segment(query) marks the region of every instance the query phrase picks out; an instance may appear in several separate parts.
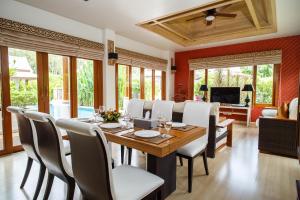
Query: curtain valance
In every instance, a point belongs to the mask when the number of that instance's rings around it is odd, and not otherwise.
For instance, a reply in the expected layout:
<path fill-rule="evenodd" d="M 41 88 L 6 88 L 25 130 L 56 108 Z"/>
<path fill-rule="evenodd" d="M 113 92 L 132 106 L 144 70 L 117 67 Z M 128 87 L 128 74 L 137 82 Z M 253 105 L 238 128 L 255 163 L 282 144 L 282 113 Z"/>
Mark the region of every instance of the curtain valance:
<path fill-rule="evenodd" d="M 41 28 L 25 24 L 2 18 L 0 18 L 0 45 L 9 47 L 49 53 L 53 54 L 69 56 L 74 56 L 88 59 L 99 60 L 103 60 L 104 54 L 104 46 L 103 44 L 73 36 Z"/>
<path fill-rule="evenodd" d="M 189 60 L 189 64 L 190 70 L 201 69 L 217 68 L 234 67 L 250 66 L 262 64 L 280 64 L 282 59 L 282 51 L 280 50 L 273 50 L 269 51 L 255 52 L 239 54 L 222 56 L 193 59 Z"/>
<path fill-rule="evenodd" d="M 165 71 L 167 70 L 167 64 L 168 64 L 167 60 L 139 53 L 116 47 L 116 51 L 118 54 L 118 61 L 116 61 L 120 64 L 124 64 L 127 65 L 136 66 L 144 68 L 148 68 L 153 69 Z"/>

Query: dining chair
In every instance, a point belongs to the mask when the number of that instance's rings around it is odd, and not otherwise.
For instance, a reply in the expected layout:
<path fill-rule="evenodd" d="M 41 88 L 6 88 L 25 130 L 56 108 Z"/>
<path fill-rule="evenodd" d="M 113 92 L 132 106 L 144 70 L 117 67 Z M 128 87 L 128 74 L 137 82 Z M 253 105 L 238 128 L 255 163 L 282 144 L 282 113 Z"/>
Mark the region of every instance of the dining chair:
<path fill-rule="evenodd" d="M 153 104 L 151 114 L 151 118 L 152 120 L 156 120 L 160 118 L 161 117 L 163 117 L 165 120 L 170 121 L 172 120 L 172 115 L 174 103 L 174 101 L 156 100 Z"/>
<path fill-rule="evenodd" d="M 8 106 L 7 109 L 8 112 L 15 114 L 18 126 L 18 129 L 20 141 L 23 148 L 27 155 L 27 163 L 25 173 L 22 180 L 20 187 L 21 188 L 23 188 L 25 184 L 30 173 L 33 161 L 37 162 L 40 166 L 39 175 L 37 184 L 33 198 L 35 200 L 38 196 L 43 182 L 46 169 L 46 168 L 39 154 L 39 150 L 37 144 L 37 138 L 35 130 L 29 119 L 27 119 L 24 115 L 24 109 L 18 107 L 12 106 Z"/>
<path fill-rule="evenodd" d="M 209 122 L 211 104 L 203 102 L 187 102 L 185 105 L 183 115 L 183 123 L 190 125 L 198 126 L 206 128 L 206 134 L 200 138 L 182 147 L 177 150 L 177 155 L 180 159 L 182 165 L 182 158 L 188 159 L 188 193 L 192 192 L 192 188 L 193 166 L 193 162 L 195 157 L 202 155 L 205 169 L 207 175 L 209 175 L 208 167 L 207 162 L 207 156 L 206 152 L 208 142 Z"/>
<path fill-rule="evenodd" d="M 66 130 L 70 140 L 72 152 L 72 166 L 75 180 L 81 191 L 83 199 L 104 200 L 108 199 L 127 200 L 143 199 L 153 195 L 157 197 L 156 199 L 162 199 L 161 189 L 165 181 L 159 177 L 139 168 L 126 165 L 122 165 L 113 169 L 110 164 L 111 153 L 108 147 L 106 137 L 98 126 L 81 122 L 71 119 L 61 119 L 56 122 L 57 126 Z"/>
<path fill-rule="evenodd" d="M 126 111 L 127 114 L 131 114 L 129 115 L 133 118 L 143 118 L 143 112 L 144 104 L 144 100 L 138 99 L 130 99 L 127 106 Z M 124 155 L 125 149 L 124 145 L 121 145 L 121 162 L 123 165 L 124 161 Z M 131 164 L 131 160 L 132 150 L 131 148 L 128 148 L 128 162 L 129 166 Z"/>
<path fill-rule="evenodd" d="M 25 117 L 29 118 L 33 123 L 36 130 L 39 150 L 41 159 L 45 165 L 48 171 L 48 178 L 45 193 L 43 199 L 48 199 L 51 189 L 53 182 L 54 177 L 58 178 L 66 183 L 67 183 L 67 195 L 66 199 L 69 200 L 73 199 L 74 192 L 75 186 L 75 181 L 73 177 L 73 173 L 70 164 L 71 156 L 66 157 L 61 134 L 59 129 L 56 127 L 54 118 L 50 115 L 45 113 L 29 111 L 27 113 L 25 110 Z"/>

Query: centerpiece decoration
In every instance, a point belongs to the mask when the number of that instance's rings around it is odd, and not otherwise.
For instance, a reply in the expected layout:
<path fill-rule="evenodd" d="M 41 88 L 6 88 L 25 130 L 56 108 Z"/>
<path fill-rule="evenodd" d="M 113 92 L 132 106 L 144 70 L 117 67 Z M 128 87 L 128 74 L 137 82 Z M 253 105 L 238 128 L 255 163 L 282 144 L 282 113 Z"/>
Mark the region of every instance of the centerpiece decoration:
<path fill-rule="evenodd" d="M 100 114 L 104 121 L 105 122 L 118 122 L 119 119 L 121 115 L 122 114 L 114 110 L 108 110 L 110 111 L 101 112 Z"/>

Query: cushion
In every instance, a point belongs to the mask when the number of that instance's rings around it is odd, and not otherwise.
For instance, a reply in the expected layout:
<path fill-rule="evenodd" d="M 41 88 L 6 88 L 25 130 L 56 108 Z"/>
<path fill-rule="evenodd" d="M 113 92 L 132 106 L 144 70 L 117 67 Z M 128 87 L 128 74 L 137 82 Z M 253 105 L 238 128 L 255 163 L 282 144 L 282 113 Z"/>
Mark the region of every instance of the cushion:
<path fill-rule="evenodd" d="M 130 114 L 132 118 L 141 118 L 143 117 L 143 113 L 144 101 L 139 99 L 132 99 L 130 100 L 129 100 L 126 110 L 126 112 Z"/>
<path fill-rule="evenodd" d="M 164 184 L 164 180 L 159 177 L 144 170 L 139 168 L 126 165 L 122 165 L 122 166 L 117 167 L 112 170 L 112 176 L 113 182 L 116 198 L 118 200 L 135 200 L 142 199 L 146 196 L 151 193 L 162 185 Z"/>
<path fill-rule="evenodd" d="M 294 98 L 290 103 L 289 108 L 289 119 L 297 120 L 297 114 L 298 110 L 297 112 L 298 102 L 298 98 Z"/>
<path fill-rule="evenodd" d="M 227 131 L 227 127 L 223 127 L 225 128 L 217 128 L 216 133 L 216 138 L 217 138 L 222 135 Z"/>
<path fill-rule="evenodd" d="M 144 109 L 151 110 L 153 105 L 153 101 L 144 101 Z"/>
<path fill-rule="evenodd" d="M 202 137 L 187 144 L 177 150 L 177 153 L 187 156 L 192 157 L 196 156 L 197 154 L 206 148 L 208 141 L 206 136 L 202 136 Z"/>
<path fill-rule="evenodd" d="M 277 115 L 277 110 L 275 109 L 263 109 L 262 112 L 262 116 L 267 117 L 276 117 Z"/>
<path fill-rule="evenodd" d="M 185 102 L 177 102 L 179 103 L 175 103 L 173 108 L 173 112 L 178 112 L 183 113 L 185 104 Z"/>
<path fill-rule="evenodd" d="M 172 120 L 173 109 L 174 103 L 173 101 L 166 101 L 156 100 L 153 104 L 152 108 L 151 117 L 152 120 L 156 120 L 160 117 L 162 117 L 169 121 Z"/>
<path fill-rule="evenodd" d="M 70 142 L 67 140 L 63 140 L 63 144 L 65 152 L 65 154 L 70 154 L 71 152 L 70 146 Z"/>

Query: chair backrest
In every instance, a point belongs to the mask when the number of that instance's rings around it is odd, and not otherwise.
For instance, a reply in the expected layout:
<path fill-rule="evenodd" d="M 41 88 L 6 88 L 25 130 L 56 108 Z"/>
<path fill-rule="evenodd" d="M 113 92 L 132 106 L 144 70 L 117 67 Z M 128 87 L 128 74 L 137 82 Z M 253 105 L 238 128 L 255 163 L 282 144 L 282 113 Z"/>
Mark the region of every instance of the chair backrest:
<path fill-rule="evenodd" d="M 11 106 L 7 106 L 7 111 L 12 113 L 15 114 L 17 120 L 19 136 L 23 149 L 24 149 L 28 156 L 38 162 L 42 161 L 40 159 L 39 152 L 37 144 L 37 138 L 35 129 L 33 125 L 30 121 L 29 119 L 24 116 L 24 109 L 23 109 L 19 107 Z"/>
<path fill-rule="evenodd" d="M 183 123 L 190 124 L 188 125 L 193 125 L 203 127 L 207 128 L 206 129 L 206 135 L 208 134 L 209 130 L 209 121 L 210 115 L 211 103 L 199 102 L 186 102 L 183 115 Z"/>
<path fill-rule="evenodd" d="M 61 134 L 59 129 L 55 126 L 55 122 L 54 118 L 50 115 L 45 113 L 29 111 L 30 112 L 25 112 L 25 117 L 29 118 L 33 123 L 37 132 L 38 146 L 40 154 L 42 160 L 49 172 L 67 182 L 69 177 L 73 177 L 73 174 L 71 168 L 67 162 Z"/>
<path fill-rule="evenodd" d="M 167 120 L 169 121 L 172 120 L 172 115 L 174 103 L 174 101 L 168 101 L 156 100 L 153 105 L 152 107 L 151 118 L 153 120 L 155 120 L 159 118 L 159 117 L 163 117 Z"/>
<path fill-rule="evenodd" d="M 57 126 L 66 130 L 69 137 L 72 153 L 72 166 L 74 174 L 74 177 L 83 195 L 84 199 L 114 199 L 114 188 L 112 182 L 112 178 L 111 155 L 107 143 L 106 139 L 103 133 L 98 126 L 93 125 L 86 123 L 80 122 L 76 120 L 68 119 L 61 119 L 56 122 Z"/>
<path fill-rule="evenodd" d="M 295 98 L 290 102 L 289 107 L 289 119 L 292 119 L 297 120 L 298 111 L 297 106 L 298 108 L 298 98 Z"/>
<path fill-rule="evenodd" d="M 216 124 L 219 123 L 219 119 L 220 111 L 219 112 L 220 108 L 220 103 L 218 102 L 212 102 L 214 103 L 209 103 L 211 104 L 210 115 L 212 115 L 216 117 L 215 120 L 216 118 L 215 122 L 216 120 Z"/>
<path fill-rule="evenodd" d="M 126 112 L 130 114 L 132 118 L 143 118 L 143 113 L 144 101 L 139 99 L 130 99 L 127 106 Z"/>

